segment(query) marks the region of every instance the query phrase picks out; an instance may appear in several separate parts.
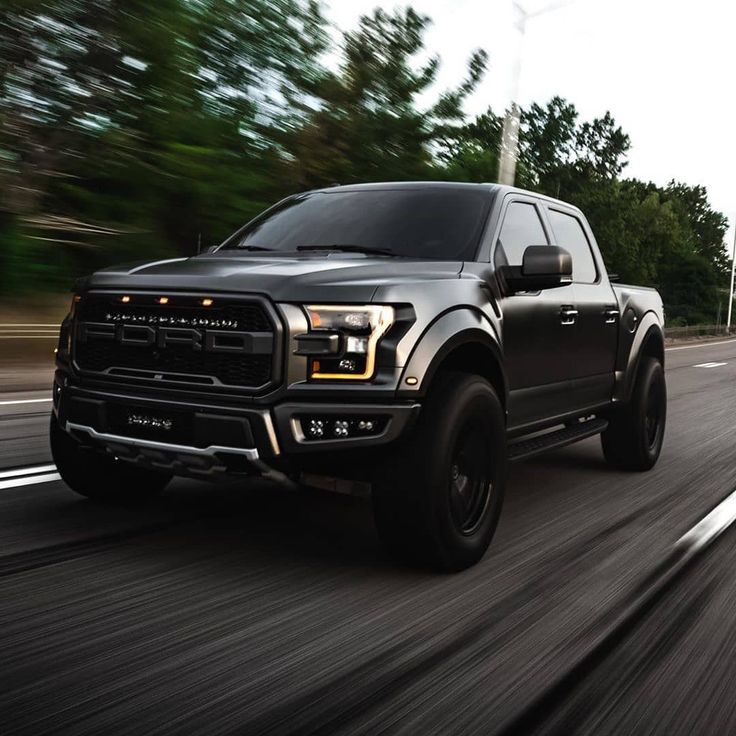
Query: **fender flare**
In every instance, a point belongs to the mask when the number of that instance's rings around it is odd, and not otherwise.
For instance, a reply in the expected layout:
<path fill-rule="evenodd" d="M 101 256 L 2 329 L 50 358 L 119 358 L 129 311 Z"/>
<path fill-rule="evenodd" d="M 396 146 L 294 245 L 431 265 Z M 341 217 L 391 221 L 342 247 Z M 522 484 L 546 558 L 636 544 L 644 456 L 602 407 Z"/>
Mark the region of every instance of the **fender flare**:
<path fill-rule="evenodd" d="M 655 312 L 651 311 L 644 315 L 635 334 L 627 357 L 625 369 L 622 375 L 617 375 L 616 401 L 628 402 L 633 392 L 641 358 L 643 347 L 654 333 L 664 349 L 664 333 L 659 318 Z"/>
<path fill-rule="evenodd" d="M 407 397 L 420 397 L 425 395 L 438 369 L 447 356 L 456 349 L 465 345 L 480 345 L 487 349 L 491 358 L 494 362 L 502 385 L 496 388 L 500 391 L 499 398 L 505 408 L 508 402 L 508 386 L 499 339 L 493 325 L 480 312 L 467 308 L 458 308 L 444 314 L 437 318 L 425 331 L 415 345 L 401 374 L 399 387 L 401 395 Z M 407 377 L 418 379 L 415 385 L 406 384 Z"/>

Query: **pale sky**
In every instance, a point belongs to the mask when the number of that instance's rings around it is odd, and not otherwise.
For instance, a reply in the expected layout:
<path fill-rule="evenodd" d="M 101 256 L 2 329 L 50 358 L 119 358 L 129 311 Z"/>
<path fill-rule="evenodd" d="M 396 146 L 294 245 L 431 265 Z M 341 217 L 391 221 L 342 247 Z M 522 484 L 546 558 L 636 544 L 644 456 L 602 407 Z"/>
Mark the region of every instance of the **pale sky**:
<path fill-rule="evenodd" d="M 529 20 L 523 47 L 523 61 L 519 100 L 523 106 L 533 101 L 543 103 L 557 94 L 575 104 L 584 120 L 610 112 L 630 136 L 632 144 L 624 174 L 664 185 L 671 179 L 706 185 L 712 205 L 733 220 L 736 216 L 736 184 L 732 181 L 736 165 L 736 88 L 736 4 L 724 0 L 574 0 L 520 0 L 527 12 L 563 5 Z M 442 58 L 439 87 L 452 87 L 464 76 L 466 62 L 473 48 L 484 47 L 490 55 L 488 74 L 465 109 L 472 114 L 484 111 L 489 105 L 501 113 L 510 100 L 513 59 L 519 46 L 511 0 L 414 0 L 408 3 L 391 0 L 328 0 L 328 17 L 342 29 L 354 28 L 360 15 L 380 6 L 388 9 L 409 4 L 435 21 L 427 35 L 427 48 Z"/>

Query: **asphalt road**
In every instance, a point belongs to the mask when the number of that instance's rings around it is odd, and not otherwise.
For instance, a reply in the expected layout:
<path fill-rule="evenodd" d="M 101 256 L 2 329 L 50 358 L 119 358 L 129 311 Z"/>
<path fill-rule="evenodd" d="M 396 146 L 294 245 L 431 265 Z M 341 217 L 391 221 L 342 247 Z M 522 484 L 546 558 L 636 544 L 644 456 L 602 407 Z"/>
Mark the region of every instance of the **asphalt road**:
<path fill-rule="evenodd" d="M 47 403 L 6 403 L 45 398 L 45 392 L 0 394 L 0 529 L 0 734 L 297 733 L 391 734 L 518 733 L 591 734 L 736 734 L 736 528 L 686 560 L 673 556 L 678 541 L 736 488 L 736 341 L 668 351 L 669 419 L 664 451 L 658 466 L 648 474 L 625 474 L 605 467 L 597 438 L 513 467 L 505 509 L 491 550 L 481 564 L 461 574 L 443 577 L 394 567 L 381 552 L 366 500 L 286 489 L 262 482 L 246 487 L 176 481 L 160 500 L 142 509 L 108 509 L 79 499 L 53 476 L 45 435 L 48 413 Z M 18 487 L 18 467 L 37 471 Z"/>

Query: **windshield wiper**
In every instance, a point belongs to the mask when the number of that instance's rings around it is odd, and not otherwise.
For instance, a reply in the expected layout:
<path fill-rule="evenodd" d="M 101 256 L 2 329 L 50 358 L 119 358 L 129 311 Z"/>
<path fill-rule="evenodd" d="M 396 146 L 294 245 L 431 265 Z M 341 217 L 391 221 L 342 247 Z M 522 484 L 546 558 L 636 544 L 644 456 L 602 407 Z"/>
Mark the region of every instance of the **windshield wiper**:
<path fill-rule="evenodd" d="M 303 245 L 295 247 L 297 251 L 308 251 L 331 250 L 369 254 L 384 255 L 394 257 L 402 257 L 399 255 L 389 250 L 358 245 L 350 244 L 318 244 L 314 245 Z"/>
<path fill-rule="evenodd" d="M 238 249 L 252 251 L 272 251 L 272 248 L 264 247 L 256 245 L 239 245 L 235 247 Z"/>

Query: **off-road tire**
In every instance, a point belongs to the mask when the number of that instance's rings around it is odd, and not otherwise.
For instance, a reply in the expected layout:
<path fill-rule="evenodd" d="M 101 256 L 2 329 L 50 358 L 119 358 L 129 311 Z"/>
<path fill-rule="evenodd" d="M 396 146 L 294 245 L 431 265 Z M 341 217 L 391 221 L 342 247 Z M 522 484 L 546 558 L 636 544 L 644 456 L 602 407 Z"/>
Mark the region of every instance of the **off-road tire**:
<path fill-rule="evenodd" d="M 601 434 L 601 444 L 606 461 L 615 468 L 640 472 L 650 470 L 656 463 L 661 452 L 665 432 L 667 404 L 665 379 L 662 365 L 655 357 L 643 356 L 640 363 L 632 396 L 628 404 L 618 409 L 610 416 L 608 428 Z"/>
<path fill-rule="evenodd" d="M 496 528 L 502 505 L 506 481 L 507 461 L 504 411 L 495 390 L 484 378 L 474 375 L 447 371 L 435 378 L 413 434 L 386 459 L 374 483 L 373 498 L 374 518 L 379 535 L 396 560 L 442 571 L 458 571 L 477 563 L 487 550 Z"/>

